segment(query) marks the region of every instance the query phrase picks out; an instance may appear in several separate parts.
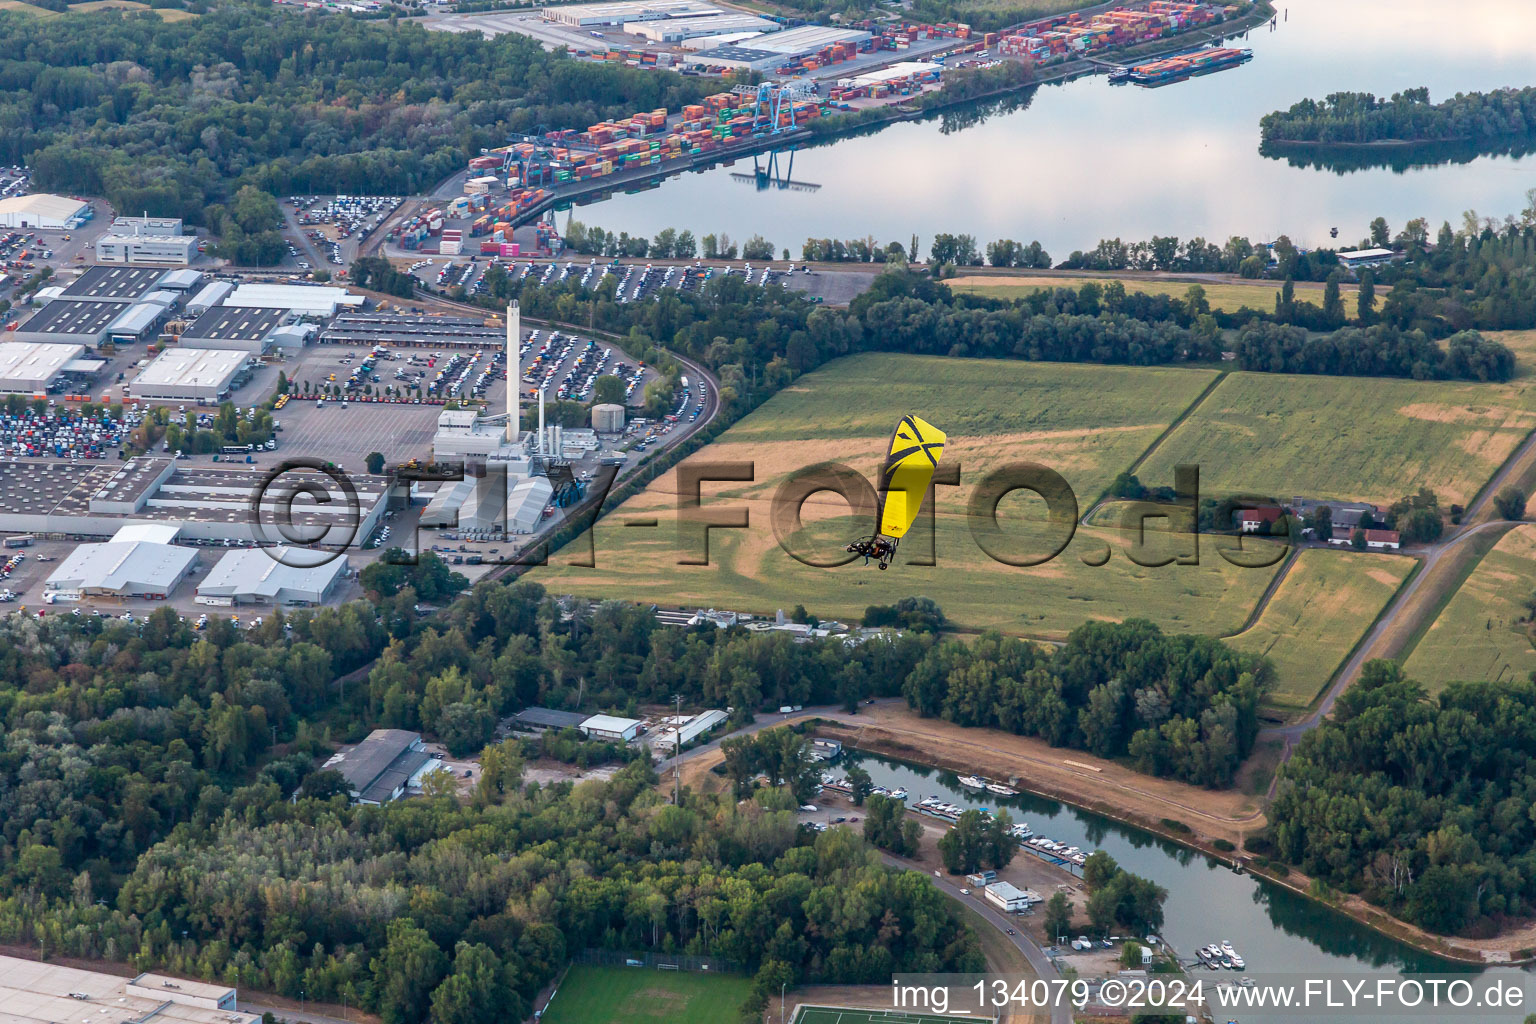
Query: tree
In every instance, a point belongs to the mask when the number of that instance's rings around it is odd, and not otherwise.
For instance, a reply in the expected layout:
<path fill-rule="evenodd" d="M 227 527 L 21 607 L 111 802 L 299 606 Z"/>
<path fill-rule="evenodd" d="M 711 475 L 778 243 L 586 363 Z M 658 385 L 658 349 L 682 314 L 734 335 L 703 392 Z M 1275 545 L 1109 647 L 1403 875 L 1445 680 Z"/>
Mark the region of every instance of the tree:
<path fill-rule="evenodd" d="M 1387 247 L 1390 243 L 1391 233 L 1387 222 L 1384 217 L 1378 216 L 1370 222 L 1370 237 L 1372 244 L 1378 247 Z"/>
<path fill-rule="evenodd" d="M 1523 519 L 1527 501 L 1527 496 L 1517 487 L 1510 485 L 1501 489 L 1494 497 L 1494 505 L 1499 515 L 1506 520 L 1517 521 Z"/>
<path fill-rule="evenodd" d="M 1374 275 L 1370 268 L 1361 270 L 1357 304 L 1357 315 L 1361 324 L 1366 325 L 1374 322 L 1376 301 L 1375 296 Z"/>
<path fill-rule="evenodd" d="M 1083 869 L 1083 879 L 1090 892 L 1101 888 L 1121 871 L 1120 867 L 1113 857 L 1105 851 L 1097 850 L 1086 859 Z"/>
<path fill-rule="evenodd" d="M 871 776 L 862 766 L 854 765 L 847 770 L 846 775 L 850 788 L 852 802 L 856 806 L 863 806 L 873 787 Z"/>
<path fill-rule="evenodd" d="M 385 464 L 385 457 L 381 452 L 373 451 L 368 454 L 365 458 L 365 465 L 368 473 L 372 475 L 378 475 L 382 474 Z"/>
<path fill-rule="evenodd" d="M 593 404 L 615 404 L 622 405 L 626 402 L 625 385 L 620 377 L 610 374 L 604 374 L 597 377 L 593 389 Z"/>
<path fill-rule="evenodd" d="M 1355 529 L 1351 535 L 1350 542 L 1353 549 L 1360 551 L 1366 550 L 1368 546 L 1366 536 L 1364 531 L 1360 529 Z"/>
<path fill-rule="evenodd" d="M 1072 928 L 1072 908 L 1070 900 L 1065 893 L 1058 891 L 1052 895 L 1046 903 L 1043 925 L 1046 938 L 1053 942 L 1063 936 L 1070 935 Z"/>
<path fill-rule="evenodd" d="M 1127 940 L 1123 945 L 1118 959 L 1121 967 L 1128 969 L 1139 969 L 1143 967 L 1142 946 L 1135 941 Z"/>
<path fill-rule="evenodd" d="M 414 1024 L 426 1017 L 432 992 L 441 981 L 446 967 L 446 958 L 425 930 L 407 916 L 389 921 L 385 948 L 371 964 L 373 975 L 378 981 L 377 1011 L 387 1024 Z"/>
<path fill-rule="evenodd" d="M 497 1024 L 501 1021 L 522 1019 L 526 1014 L 525 1008 L 510 1001 L 518 998 L 507 983 L 502 964 L 494 952 L 486 945 L 461 941 L 457 945 L 452 973 L 433 992 L 431 1002 L 431 1018 L 434 1024 Z"/>

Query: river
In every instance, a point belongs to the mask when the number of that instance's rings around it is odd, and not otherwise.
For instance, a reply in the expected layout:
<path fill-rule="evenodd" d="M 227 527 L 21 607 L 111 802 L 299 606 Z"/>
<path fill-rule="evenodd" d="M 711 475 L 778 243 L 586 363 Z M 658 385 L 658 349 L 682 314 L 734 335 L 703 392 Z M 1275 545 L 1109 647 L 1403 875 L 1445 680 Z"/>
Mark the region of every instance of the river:
<path fill-rule="evenodd" d="M 1265 241 L 1286 232 L 1300 246 L 1327 245 L 1336 226 L 1340 245 L 1363 239 L 1372 218 L 1385 215 L 1394 231 L 1413 216 L 1460 224 L 1465 209 L 1500 217 L 1523 210 L 1526 190 L 1536 186 L 1536 156 L 1454 157 L 1433 166 L 1338 171 L 1297 166 L 1259 154 L 1259 120 L 1265 113 L 1337 91 L 1362 90 L 1383 95 L 1425 85 L 1436 102 L 1457 92 L 1536 84 L 1531 44 L 1536 38 L 1536 4 L 1519 0 L 1276 0 L 1279 23 L 1254 29 L 1238 43 L 1255 51 L 1251 63 L 1154 89 L 1109 84 L 1103 74 L 1045 86 L 997 106 L 986 105 L 802 149 L 793 154 L 793 182 L 819 189 L 766 188 L 732 176 L 753 171 L 753 158 L 667 179 L 661 186 L 558 215 L 648 237 L 665 227 L 729 234 L 737 242 L 758 232 L 797 257 L 806 237 L 875 238 L 882 243 L 918 235 L 924 253 L 936 232 L 972 233 L 982 245 L 995 238 L 1039 239 L 1057 261 L 1104 238 L 1204 237 L 1219 244 L 1234 233 Z M 788 178 L 789 153 L 777 158 L 780 180 Z"/>
<path fill-rule="evenodd" d="M 1015 821 L 1024 821 L 1038 834 L 1088 850 L 1105 849 L 1124 868 L 1153 880 L 1168 890 L 1162 934 L 1184 958 L 1206 944 L 1230 940 L 1247 961 L 1248 971 L 1259 979 L 1282 974 L 1321 977 L 1383 971 L 1391 974 L 1466 971 L 1384 936 L 1316 902 L 1247 874 L 1239 875 L 1224 864 L 1143 831 L 1057 801 L 1028 794 L 1007 798 L 960 788 L 955 772 L 912 764 L 861 751 L 848 751 L 837 770 L 861 763 L 878 786 L 907 788 L 909 804 L 933 794 L 958 805 L 1007 810 Z M 1299 1020 L 1333 1019 L 1319 1013 L 1302 1016 L 1243 1012 L 1237 1018 L 1243 1024 L 1294 1024 Z M 1523 1021 L 1528 1007 L 1515 1014 L 1447 1014 L 1439 1019 L 1466 1024 Z M 1382 1024 L 1409 1018 L 1362 1015 L 1349 1020 Z M 1230 973 L 1196 975 L 1213 981 Z"/>

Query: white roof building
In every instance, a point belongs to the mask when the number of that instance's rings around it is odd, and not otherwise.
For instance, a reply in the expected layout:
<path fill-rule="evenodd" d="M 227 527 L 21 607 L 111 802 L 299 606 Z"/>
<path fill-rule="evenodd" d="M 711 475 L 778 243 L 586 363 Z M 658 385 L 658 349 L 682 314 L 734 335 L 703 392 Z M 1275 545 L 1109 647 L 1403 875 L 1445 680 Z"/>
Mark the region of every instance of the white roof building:
<path fill-rule="evenodd" d="M 1013 913 L 1025 910 L 1033 903 L 1040 902 L 1042 898 L 1034 891 L 1026 889 L 1021 890 L 1008 881 L 996 881 L 985 886 L 984 894 L 987 901 L 1007 912 Z"/>
<path fill-rule="evenodd" d="M 50 194 L 35 194 L 23 196 L 0 199 L 0 228 L 36 228 L 60 230 L 89 216 L 90 208 L 88 203 L 62 196 Z"/>
<path fill-rule="evenodd" d="M 333 317 L 339 307 L 362 307 L 364 296 L 350 294 L 344 287 L 248 283 L 239 285 L 225 303 L 230 306 L 259 307 L 287 310 L 300 314 Z"/>
<path fill-rule="evenodd" d="M 727 714 L 720 710 L 709 710 L 688 718 L 674 719 L 672 726 L 656 733 L 651 741 L 653 747 L 663 753 L 669 753 L 677 746 L 685 746 L 729 720 Z"/>
<path fill-rule="evenodd" d="M 95 1024 L 256 1024 L 261 1016 L 236 1010 L 236 991 L 231 987 L 149 973 L 131 979 L 115 975 L 0 955 L 0 1024 L 54 1024 L 88 1019 Z"/>
<path fill-rule="evenodd" d="M 242 349 L 206 349 L 172 346 L 163 352 L 129 384 L 129 395 L 135 399 L 209 403 L 215 402 L 230 390 L 231 381 L 244 369 L 249 355 Z"/>
<path fill-rule="evenodd" d="M 311 606 L 325 603 L 347 571 L 346 557 L 335 557 L 318 566 L 306 563 L 319 560 L 316 552 L 294 551 L 280 546 L 274 549 L 252 548 L 232 550 L 223 556 L 197 588 L 197 603 L 224 606 L 254 603 L 293 606 Z"/>
<path fill-rule="evenodd" d="M 197 564 L 198 556 L 193 549 L 174 546 L 169 541 L 177 532 L 175 527 L 129 526 L 122 529 L 108 543 L 79 545 L 45 581 L 45 593 L 61 600 L 78 600 L 87 596 L 163 599 L 169 596 Z"/>
<path fill-rule="evenodd" d="M 553 486 L 546 477 L 525 477 L 517 481 L 508 488 L 506 511 L 506 529 L 508 533 L 526 534 L 535 532 L 553 495 Z"/>
<path fill-rule="evenodd" d="M 84 352 L 83 346 L 76 344 L 58 344 L 6 342 L 0 344 L 0 394 L 38 395 L 45 392 L 49 384 Z"/>
<path fill-rule="evenodd" d="M 638 720 L 600 714 L 587 719 L 578 727 L 582 733 L 591 738 L 628 742 L 636 737 L 643 723 Z"/>

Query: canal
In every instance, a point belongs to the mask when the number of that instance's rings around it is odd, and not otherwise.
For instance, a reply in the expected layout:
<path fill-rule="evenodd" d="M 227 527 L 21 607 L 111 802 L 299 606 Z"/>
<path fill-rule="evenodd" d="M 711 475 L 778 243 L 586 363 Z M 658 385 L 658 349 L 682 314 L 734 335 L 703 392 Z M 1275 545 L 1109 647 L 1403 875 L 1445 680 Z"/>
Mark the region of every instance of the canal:
<path fill-rule="evenodd" d="M 1038 239 L 1057 261 L 1104 238 L 1203 237 L 1219 244 L 1234 233 L 1265 241 L 1286 232 L 1300 246 L 1328 245 L 1330 228 L 1339 227 L 1339 244 L 1363 239 L 1372 218 L 1384 215 L 1395 232 L 1413 216 L 1459 224 L 1466 209 L 1489 215 L 1518 214 L 1536 180 L 1536 155 L 1477 157 L 1445 152 L 1427 166 L 1344 169 L 1301 166 L 1259 154 L 1259 118 L 1304 98 L 1355 89 L 1384 95 L 1426 85 L 1436 103 L 1458 92 L 1536 84 L 1530 44 L 1536 37 L 1536 5 L 1524 0 L 1276 0 L 1279 24 L 1256 28 L 1235 43 L 1254 50 L 1252 62 L 1213 74 L 1153 89 L 1110 84 L 1102 74 L 1044 87 L 1018 97 L 807 148 L 777 158 L 773 183 L 760 190 L 752 158 L 674 177 L 657 186 L 558 216 L 649 237 L 665 227 L 726 234 L 738 242 L 758 232 L 797 258 L 808 236 L 908 242 L 915 233 L 925 254 L 936 232 L 972 233 L 982 245 L 995 238 Z"/>
<path fill-rule="evenodd" d="M 1168 890 L 1162 934 L 1183 957 L 1191 957 L 1199 947 L 1229 939 L 1247 962 L 1248 972 L 1261 982 L 1268 976 L 1283 975 L 1321 977 L 1384 971 L 1394 974 L 1467 970 L 1398 943 L 1314 901 L 1232 869 L 1208 857 L 1119 822 L 1045 798 L 1024 794 L 1008 798 L 961 788 L 955 772 L 898 761 L 863 751 L 849 750 L 836 769 L 840 773 L 853 763 L 863 765 L 876 785 L 907 789 L 909 805 L 931 795 L 961 806 L 1004 810 L 1039 834 L 1090 850 L 1104 849 L 1124 868 L 1154 881 Z M 1462 1024 L 1520 1022 L 1533 1007 L 1516 1013 L 1444 1015 Z M 1295 1024 L 1299 1015 L 1243 1013 L 1236 1017 L 1243 1024 Z M 1366 1015 L 1350 1016 L 1350 1020 L 1380 1024 L 1405 1018 Z M 1233 976 L 1228 972 L 1198 973 L 1211 982 Z M 1319 1014 L 1304 1019 L 1332 1019 Z"/>

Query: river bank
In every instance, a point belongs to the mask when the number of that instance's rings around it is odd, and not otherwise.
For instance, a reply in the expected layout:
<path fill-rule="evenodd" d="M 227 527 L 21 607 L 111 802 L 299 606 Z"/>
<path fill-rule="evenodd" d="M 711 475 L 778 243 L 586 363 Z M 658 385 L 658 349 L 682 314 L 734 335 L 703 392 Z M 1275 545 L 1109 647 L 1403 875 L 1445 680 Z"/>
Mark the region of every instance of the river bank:
<path fill-rule="evenodd" d="M 1172 805 L 1177 818 L 1158 816 L 1171 806 L 1155 799 L 1129 800 L 1121 782 L 1109 769 L 1120 767 L 1075 751 L 1055 751 L 1054 759 L 1062 768 L 1048 773 L 1040 758 L 1020 758 L 988 741 L 958 746 L 941 735 L 919 730 L 898 732 L 875 724 L 862 725 L 840 717 L 815 719 L 814 733 L 841 741 L 850 748 L 933 768 L 1008 780 L 1015 788 L 1102 816 L 1201 855 L 1229 869 L 1282 888 L 1312 904 L 1344 915 L 1373 932 L 1447 963 L 1481 967 L 1521 965 L 1536 962 L 1536 923 L 1526 923 L 1486 940 L 1436 936 L 1399 919 L 1353 895 L 1318 889 L 1311 878 L 1299 872 L 1264 864 L 1243 850 L 1242 836 L 1255 834 L 1268 823 L 1261 812 L 1240 822 L 1208 811 L 1192 815 L 1190 799 Z M 965 733 L 988 734 L 987 741 L 1023 740 L 991 730 L 966 728 Z M 1211 793 L 1211 797 L 1231 798 L 1232 794 Z M 1028 775 L 1019 774 L 1021 766 L 1031 769 Z M 1232 849 L 1217 845 L 1224 840 Z"/>

